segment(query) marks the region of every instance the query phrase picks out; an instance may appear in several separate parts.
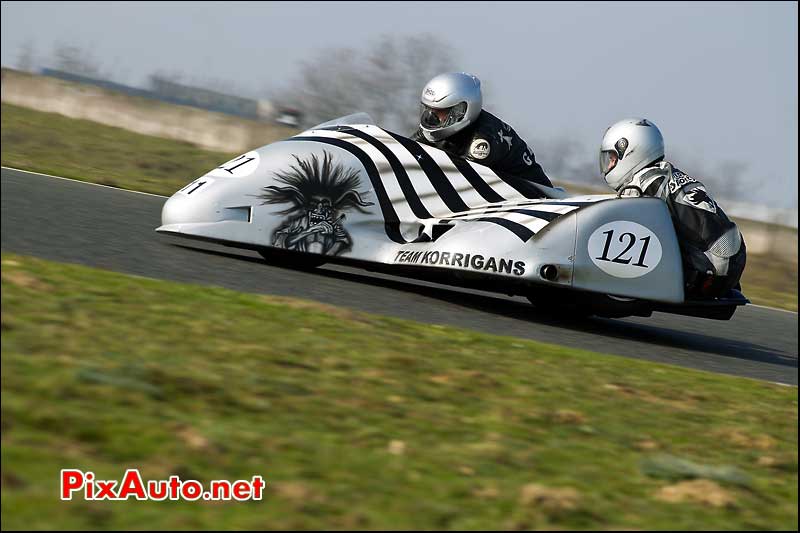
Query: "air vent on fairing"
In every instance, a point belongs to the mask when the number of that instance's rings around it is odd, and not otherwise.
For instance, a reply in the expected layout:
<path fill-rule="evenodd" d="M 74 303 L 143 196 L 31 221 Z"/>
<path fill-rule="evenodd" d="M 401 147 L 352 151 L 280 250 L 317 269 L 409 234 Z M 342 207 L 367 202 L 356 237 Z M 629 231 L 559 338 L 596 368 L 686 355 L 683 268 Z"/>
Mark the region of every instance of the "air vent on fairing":
<path fill-rule="evenodd" d="M 226 207 L 223 211 L 223 220 L 250 222 L 252 221 L 252 206 L 237 206 L 235 207 Z"/>

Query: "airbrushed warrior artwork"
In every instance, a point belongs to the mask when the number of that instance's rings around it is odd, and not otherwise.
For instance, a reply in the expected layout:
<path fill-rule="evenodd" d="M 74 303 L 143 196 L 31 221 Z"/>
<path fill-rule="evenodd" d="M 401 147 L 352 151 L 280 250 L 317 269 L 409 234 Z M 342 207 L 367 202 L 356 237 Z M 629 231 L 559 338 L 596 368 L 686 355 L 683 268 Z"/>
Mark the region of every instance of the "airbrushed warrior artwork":
<path fill-rule="evenodd" d="M 324 150 L 321 158 L 312 153 L 306 160 L 293 154 L 296 164 L 290 165 L 289 170 L 275 172 L 276 179 L 286 186 L 266 186 L 258 197 L 265 201 L 261 204 L 291 204 L 288 208 L 277 213 L 289 216 L 272 234 L 272 245 L 290 250 L 328 255 L 337 255 L 347 251 L 353 246 L 351 236 L 344 227 L 345 211 L 353 209 L 365 212 L 364 208 L 374 204 L 364 199 L 369 192 L 359 192 L 361 184 L 358 171 L 333 162 L 333 156 Z"/>

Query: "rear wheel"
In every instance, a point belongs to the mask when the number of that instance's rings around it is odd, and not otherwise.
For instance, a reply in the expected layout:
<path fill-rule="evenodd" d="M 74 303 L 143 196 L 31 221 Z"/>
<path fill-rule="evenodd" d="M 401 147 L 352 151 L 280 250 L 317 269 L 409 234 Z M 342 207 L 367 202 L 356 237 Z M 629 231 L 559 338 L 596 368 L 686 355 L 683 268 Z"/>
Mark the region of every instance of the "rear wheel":
<path fill-rule="evenodd" d="M 527 296 L 527 298 L 534 307 L 541 311 L 545 311 L 555 316 L 566 318 L 573 318 L 577 319 L 590 317 L 594 314 L 592 308 L 573 295 L 567 294 L 562 292 L 550 294 L 548 290 Z"/>
<path fill-rule="evenodd" d="M 537 308 L 549 311 L 556 315 L 571 318 L 585 318 L 593 316 L 607 318 L 622 318 L 630 316 L 642 316 L 646 317 L 652 315 L 652 309 L 644 302 L 634 299 L 617 297 L 609 295 L 589 293 L 573 293 L 565 291 L 552 292 L 545 290 L 528 296 L 529 301 Z"/>

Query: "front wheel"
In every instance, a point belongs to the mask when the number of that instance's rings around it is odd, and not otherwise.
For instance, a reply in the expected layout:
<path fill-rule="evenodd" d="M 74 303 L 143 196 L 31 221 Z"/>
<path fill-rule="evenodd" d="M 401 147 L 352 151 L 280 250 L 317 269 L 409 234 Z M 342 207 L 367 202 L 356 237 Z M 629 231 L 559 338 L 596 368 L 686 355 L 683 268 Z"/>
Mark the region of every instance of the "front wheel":
<path fill-rule="evenodd" d="M 293 252 L 271 248 L 259 249 L 259 253 L 265 260 L 270 265 L 286 268 L 292 268 L 302 270 L 310 270 L 326 264 L 325 257 L 320 255 L 300 252 Z"/>

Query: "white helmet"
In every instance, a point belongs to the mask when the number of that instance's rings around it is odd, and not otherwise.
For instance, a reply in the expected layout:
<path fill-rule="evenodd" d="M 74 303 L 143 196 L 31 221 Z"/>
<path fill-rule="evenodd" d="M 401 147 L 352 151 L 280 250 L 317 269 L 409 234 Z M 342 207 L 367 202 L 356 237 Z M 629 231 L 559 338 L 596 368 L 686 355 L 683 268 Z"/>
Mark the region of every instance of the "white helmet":
<path fill-rule="evenodd" d="M 620 190 L 623 186 L 628 184 L 639 170 L 664 157 L 664 142 L 660 131 L 652 122 L 642 118 L 623 119 L 607 129 L 602 140 L 600 150 L 600 170 L 609 186 L 616 190 Z"/>
<path fill-rule="evenodd" d="M 473 75 L 465 73 L 450 73 L 439 75 L 430 80 L 423 89 L 421 97 L 421 110 L 420 127 L 424 137 L 432 143 L 446 138 L 460 131 L 476 120 L 480 114 L 482 107 L 482 96 L 479 79 Z"/>

